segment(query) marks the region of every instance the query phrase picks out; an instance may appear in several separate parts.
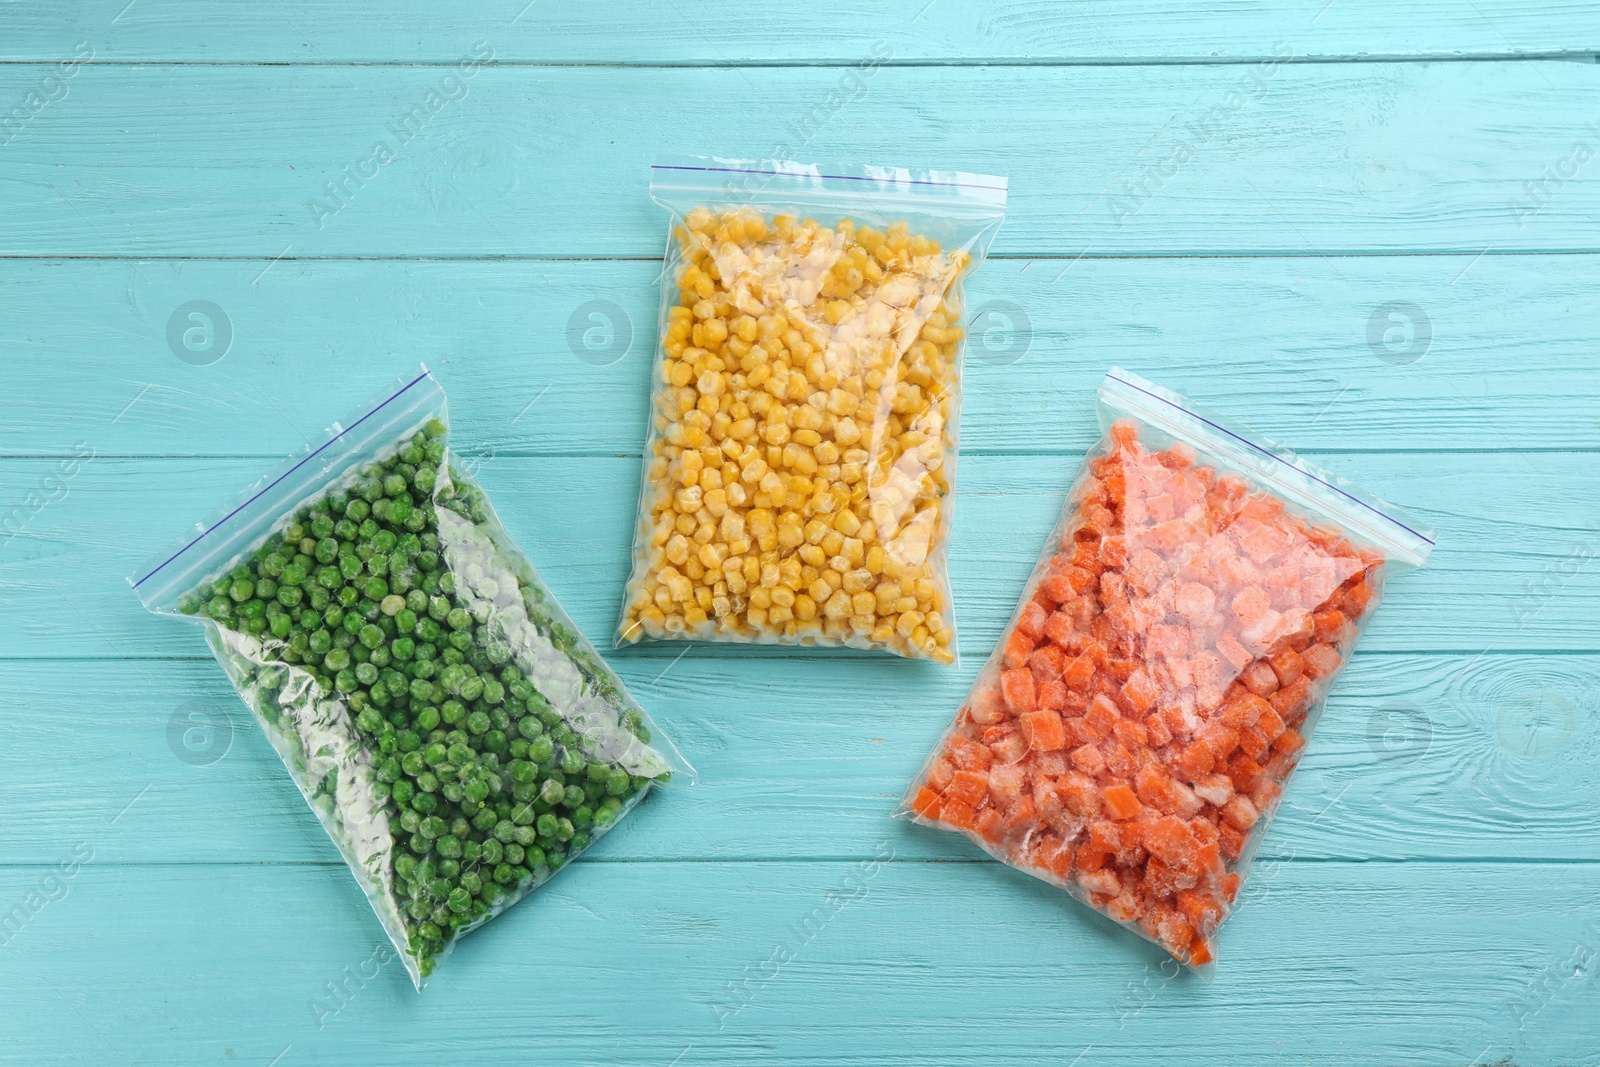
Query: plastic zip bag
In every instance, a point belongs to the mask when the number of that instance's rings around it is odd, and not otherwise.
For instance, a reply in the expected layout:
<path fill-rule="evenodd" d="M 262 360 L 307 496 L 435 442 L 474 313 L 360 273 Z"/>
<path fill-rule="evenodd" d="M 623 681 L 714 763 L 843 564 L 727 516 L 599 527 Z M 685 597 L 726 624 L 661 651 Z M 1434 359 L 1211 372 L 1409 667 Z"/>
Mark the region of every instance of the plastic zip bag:
<path fill-rule="evenodd" d="M 245 492 L 240 503 L 151 561 L 128 580 L 149 611 L 203 622 L 211 648 L 357 879 L 418 989 L 458 939 L 508 908 L 583 851 L 683 762 L 560 607 L 501 524 L 481 488 L 461 472 L 449 451 L 445 394 L 421 367 L 347 424 L 332 426 L 321 443 Z"/>
<path fill-rule="evenodd" d="M 1198 970 L 1212 963 L 1212 935 L 1227 915 L 1339 670 L 1378 603 L 1388 571 L 1421 567 L 1433 547 L 1432 533 L 1404 513 L 1135 375 L 1113 367 L 1100 386 L 1097 407 L 1105 437 L 1089 454 L 1006 631 L 946 734 L 905 796 L 898 814 L 965 834 L 993 857 L 1060 887 Z"/>
<path fill-rule="evenodd" d="M 945 557 L 953 501 L 964 318 L 960 280 L 985 254 L 1004 216 L 1006 179 L 955 172 L 692 157 L 657 161 L 652 169 L 651 197 L 674 214 L 663 275 L 657 363 L 632 566 L 617 635 L 618 646 L 648 637 L 869 648 L 951 663 L 958 651 Z"/>

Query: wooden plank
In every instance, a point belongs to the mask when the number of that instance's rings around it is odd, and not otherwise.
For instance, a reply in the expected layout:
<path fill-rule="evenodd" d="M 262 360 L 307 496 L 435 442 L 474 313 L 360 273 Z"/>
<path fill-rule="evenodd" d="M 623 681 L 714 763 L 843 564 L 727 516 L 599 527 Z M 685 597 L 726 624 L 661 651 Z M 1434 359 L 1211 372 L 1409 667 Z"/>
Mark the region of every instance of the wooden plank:
<path fill-rule="evenodd" d="M 1357 656 L 1339 686 L 1263 847 L 1261 863 L 1277 859 L 1600 860 L 1600 785 L 1592 771 L 1600 751 L 1600 657 L 1560 655 L 1431 655 Z M 890 820 L 895 804 L 966 693 L 971 671 L 939 672 L 884 660 L 752 660 L 721 658 L 699 645 L 675 664 L 623 655 L 612 659 L 636 695 L 699 771 L 698 782 L 676 781 L 637 810 L 592 853 L 607 861 L 643 860 L 861 858 L 886 839 L 903 858 L 962 860 L 981 855 L 959 838 Z M 5 728 L 0 729 L 0 851 L 10 863 L 48 863 L 86 826 L 104 825 L 121 811 L 117 832 L 96 845 L 103 860 L 116 863 L 337 863 L 337 854 L 217 667 L 209 661 L 0 661 Z M 69 764 L 74 785 L 61 786 Z"/>
<path fill-rule="evenodd" d="M 773 32 L 772 12 L 720 0 L 695 5 L 693 11 L 640 2 L 620 2 L 598 7 L 577 2 L 506 0 L 468 10 L 446 10 L 414 0 L 389 4 L 360 0 L 332 9 L 300 2 L 219 10 L 198 0 L 173 0 L 120 12 L 126 0 L 99 0 L 69 7 L 42 7 L 9 13 L 0 59 L 49 60 L 80 38 L 95 42 L 97 59 L 116 62 L 433 63 L 452 61 L 479 39 L 489 41 L 504 63 L 659 63 L 712 66 L 730 63 L 852 62 L 879 47 L 903 62 L 1043 63 L 1047 62 L 1232 61 L 1259 59 L 1284 39 L 1318 59 L 1364 59 L 1397 56 L 1443 58 L 1594 53 L 1600 40 L 1572 5 L 1484 0 L 1467 8 L 1441 0 L 1396 3 L 1257 0 L 1210 9 L 1178 3 L 1111 2 L 1068 6 L 1025 0 L 980 5 L 926 4 L 926 0 L 899 0 L 867 9 L 837 0 L 824 0 L 783 11 L 782 32 Z"/>
<path fill-rule="evenodd" d="M 658 305 L 657 262 L 489 262 L 0 260 L 0 280 L 9 304 L 0 339 L 38 348 L 43 358 L 12 361 L 6 388 L 15 401 L 0 432 L 4 454 L 66 455 L 81 441 L 106 454 L 279 455 L 368 399 L 384 383 L 425 358 L 449 390 L 460 431 L 472 450 L 524 454 L 637 454 L 642 438 Z M 1125 365 L 1305 451 L 1600 448 L 1600 423 L 1586 414 L 1600 402 L 1600 379 L 1573 371 L 1591 357 L 1600 315 L 1587 296 L 1600 287 L 1600 255 L 1434 257 L 1135 259 L 1089 261 L 997 260 L 975 273 L 968 297 L 979 323 L 966 363 L 961 442 L 965 452 L 1079 453 L 1094 440 L 1093 391 L 1107 366 Z M 197 334 L 198 355 L 168 340 L 169 323 L 191 327 L 184 307 L 199 298 L 221 308 L 229 341 Z"/>
<path fill-rule="evenodd" d="M 1395 1063 L 1448 1067 L 1487 1062 L 1593 1064 L 1592 1005 L 1600 868 L 1590 863 L 1551 869 L 1519 864 L 1281 864 L 1223 931 L 1215 980 L 1163 970 L 1159 952 L 1039 882 L 991 865 L 909 862 L 822 864 L 581 864 L 465 942 L 420 996 L 381 954 L 379 928 L 344 872 L 333 868 L 118 866 L 93 860 L 62 886 L 0 954 L 11 1018 L 7 1055 L 30 1065 L 101 1063 L 306 1063 L 497 1062 L 513 1056 L 539 1063 L 794 1065 L 968 1063 L 1138 1065 L 1206 1056 L 1233 1065 Z M 0 868 L 0 901 L 24 903 L 46 875 L 38 867 Z"/>
<path fill-rule="evenodd" d="M 1593 650 L 1600 647 L 1600 620 L 1584 606 L 1600 592 L 1595 529 L 1569 502 L 1600 496 L 1600 454 L 1362 454 L 1336 457 L 1339 473 L 1404 506 L 1438 529 L 1441 544 L 1425 570 L 1393 580 L 1389 600 L 1363 639 L 1365 648 L 1380 651 Z M 12 612 L 4 656 L 188 656 L 198 650 L 197 635 L 183 624 L 148 617 L 122 579 L 195 522 L 214 519 L 268 468 L 258 460 L 100 458 L 83 463 L 54 503 L 45 499 L 56 460 L 0 460 L 0 482 L 28 520 L 22 533 L 0 548 L 0 573 Z M 502 516 L 581 627 L 599 641 L 612 633 L 628 563 L 640 468 L 637 458 L 502 457 L 480 464 L 480 476 Z M 949 555 L 961 645 L 973 668 L 993 647 L 1080 463 L 1077 457 L 979 456 L 964 459 Z M 672 658 L 681 645 L 641 645 L 642 654 Z M 43 507 L 31 514 L 24 505 L 38 486 Z"/>
<path fill-rule="evenodd" d="M 62 98 L 34 114 L 0 153 L 0 177 L 11 203 L 0 228 L 0 254 L 156 256 L 658 256 L 663 218 L 646 196 L 647 162 L 659 150 L 760 158 L 785 147 L 804 158 L 934 165 L 1010 176 L 1013 204 L 995 251 L 1011 255 L 1104 256 L 1179 254 L 1600 250 L 1600 186 L 1582 177 L 1580 142 L 1594 152 L 1600 93 L 1591 65 L 1566 62 L 1329 64 L 1286 61 L 1275 66 L 1007 67 L 893 67 L 879 69 L 854 101 L 839 94 L 841 68 L 708 69 L 502 66 L 464 80 L 437 67 L 85 66 Z M 19 63 L 0 67 L 0 99 L 27 99 L 53 68 Z M 395 131 L 414 106 L 423 107 L 412 134 Z M 335 201 L 324 184 L 347 183 Z"/>

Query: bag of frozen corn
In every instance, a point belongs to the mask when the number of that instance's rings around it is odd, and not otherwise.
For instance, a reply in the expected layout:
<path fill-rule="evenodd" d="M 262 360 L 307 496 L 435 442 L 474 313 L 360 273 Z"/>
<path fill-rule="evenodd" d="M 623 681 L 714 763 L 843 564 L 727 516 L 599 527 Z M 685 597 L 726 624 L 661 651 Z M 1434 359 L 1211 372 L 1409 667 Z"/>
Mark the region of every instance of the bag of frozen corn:
<path fill-rule="evenodd" d="M 961 280 L 982 259 L 1002 220 L 1007 194 L 1006 179 L 954 172 L 691 158 L 658 161 L 652 168 L 651 196 L 674 214 L 662 288 L 657 360 L 632 568 L 617 636 L 618 645 L 648 637 L 871 648 L 950 664 L 956 657 L 955 626 L 944 559 L 952 510 L 964 328 Z"/>

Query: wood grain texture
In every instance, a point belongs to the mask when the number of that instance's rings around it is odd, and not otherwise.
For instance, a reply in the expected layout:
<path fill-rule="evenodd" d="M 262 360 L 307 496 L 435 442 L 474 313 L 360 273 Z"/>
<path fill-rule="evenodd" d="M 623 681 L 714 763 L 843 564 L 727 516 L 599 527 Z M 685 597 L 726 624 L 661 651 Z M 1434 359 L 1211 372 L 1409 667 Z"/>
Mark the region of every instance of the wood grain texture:
<path fill-rule="evenodd" d="M 1600 748 L 1600 656 L 1363 656 L 1358 653 L 1338 686 L 1257 860 L 1600 861 L 1600 785 L 1592 773 Z M 606 861 L 862 859 L 886 839 L 900 857 L 941 860 L 982 858 L 959 838 L 888 820 L 890 814 L 965 695 L 972 671 L 940 672 L 887 660 L 770 659 L 758 665 L 761 691 L 747 689 L 753 666 L 696 645 L 679 663 L 615 655 L 612 664 L 700 774 L 653 795 L 590 855 Z M 338 863 L 338 856 L 216 665 L 206 660 L 6 661 L 0 672 L 0 853 L 11 863 L 50 863 L 79 828 L 109 818 L 138 796 L 98 855 L 107 863 Z M 59 761 L 40 754 L 70 752 L 78 786 L 64 792 Z"/>
<path fill-rule="evenodd" d="M 1395 578 L 1362 646 L 1371 651 L 1461 651 L 1600 650 L 1600 622 L 1584 605 L 1600 591 L 1593 521 L 1572 511 L 1570 499 L 1600 494 L 1600 454 L 1576 452 L 1544 454 L 1357 454 L 1336 456 L 1339 473 L 1413 511 L 1440 532 L 1440 545 L 1425 569 Z M 108 457 L 89 460 L 67 484 L 64 499 L 43 505 L 17 537 L 0 547 L 0 569 L 14 613 L 1 656 L 166 656 L 195 654 L 199 639 L 186 623 L 150 618 L 125 586 L 125 577 L 198 521 L 210 521 L 232 506 L 240 491 L 276 465 L 252 459 L 128 459 Z M 477 469 L 503 519 L 580 626 L 597 642 L 609 643 L 627 573 L 640 472 L 637 458 L 495 456 Z M 994 645 L 1080 465 L 1077 456 L 966 456 L 959 471 L 950 563 L 961 649 L 973 671 Z M 0 460 L 0 480 L 20 502 L 55 469 L 57 460 Z M 673 658 L 683 646 L 668 642 L 642 645 L 627 654 Z"/>
<path fill-rule="evenodd" d="M 493 1062 L 513 1055 L 532 1063 L 794 1065 L 966 1063 L 1144 1065 L 1190 1050 L 1232 1065 L 1396 1063 L 1450 1067 L 1483 1062 L 1593 1065 L 1593 974 L 1560 966 L 1596 941 L 1600 866 L 1500 864 L 1278 864 L 1223 931 L 1215 980 L 1163 972 L 1157 952 L 1044 884 L 991 863 L 582 863 L 463 943 L 420 996 L 393 964 L 373 975 L 380 931 L 344 870 L 328 867 L 123 867 L 91 861 L 0 952 L 10 1016 L 6 1054 L 25 1064 L 193 1062 L 308 1064 Z M 0 868 L 0 901 L 23 901 L 45 875 L 39 867 Z M 110 835 L 84 829 L 90 848 Z"/>
<path fill-rule="evenodd" d="M 1595 370 L 1600 194 L 1588 152 L 1600 148 L 1600 12 L 1591 0 L 1288 0 L 814 4 L 486 2 L 0 3 L 0 524 L 0 559 L 0 1064 L 301 1064 L 978 1065 L 1600 1065 L 1594 960 L 1600 955 L 1600 627 L 1590 606 L 1600 594 L 1600 376 Z M 952 568 L 965 661 L 951 670 L 871 655 L 648 644 L 607 656 L 701 772 L 653 797 L 562 878 L 468 940 L 421 996 L 393 965 L 367 979 L 382 934 L 351 879 L 191 626 L 143 614 L 122 578 L 155 549 L 420 359 L 447 385 L 457 446 L 580 626 L 606 644 L 626 573 L 666 218 L 647 198 L 647 162 L 659 151 L 764 156 L 782 144 L 800 157 L 962 167 L 1011 177 L 1010 217 L 968 294 L 985 316 L 969 356 Z M 1170 976 L 1158 951 L 954 838 L 888 817 L 1005 622 L 1095 427 L 1091 390 L 1112 363 L 1171 385 L 1421 514 L 1441 535 L 1429 567 L 1398 579 L 1337 688 L 1222 939 L 1215 981 Z M 175 309 L 197 298 L 220 305 L 234 336 L 220 363 L 185 364 L 167 340 Z M 309 205 L 382 138 L 397 154 L 319 220 Z M 433 90 L 453 95 L 408 140 L 387 129 Z M 496 64 L 457 85 L 446 68 L 476 47 Z M 94 59 L 61 83 L 45 80 L 80 44 Z M 52 98 L 23 122 L 3 120 L 31 92 Z M 184 734 L 194 711 L 224 716 L 221 731 Z M 60 456 L 94 456 L 55 481 Z M 61 877 L 75 847 L 93 858 Z"/>
<path fill-rule="evenodd" d="M 412 0 L 398 4 L 361 0 L 331 8 L 275 4 L 216 7 L 199 0 L 170 0 L 121 11 L 127 0 L 92 0 L 83 4 L 8 11 L 0 59 L 49 61 L 79 39 L 94 41 L 98 57 L 117 62 L 447 63 L 477 39 L 492 41 L 502 61 L 525 63 L 641 63 L 716 66 L 731 63 L 852 62 L 885 41 L 899 61 L 951 63 L 1102 63 L 1249 60 L 1267 56 L 1281 39 L 1302 41 L 1301 52 L 1317 58 L 1591 56 L 1600 46 L 1594 27 L 1574 25 L 1583 4 L 1481 0 L 1465 7 L 1445 0 L 1344 0 L 1326 8 L 1322 0 L 1254 0 L 1213 7 L 1125 0 L 1068 5 L 1031 0 L 978 5 L 902 0 L 866 7 L 837 0 L 760 7 L 720 0 L 679 7 L 628 0 L 596 6 L 573 0 L 499 0 L 458 11 Z"/>
<path fill-rule="evenodd" d="M 1600 90 L 1592 64 L 1535 61 L 1503 63 L 1293 63 L 1271 67 L 883 67 L 853 101 L 839 94 L 840 68 L 491 67 L 450 85 L 438 67 L 85 66 L 62 99 L 38 112 L 0 151 L 0 177 L 11 208 L 0 221 L 0 255 L 659 257 L 663 244 L 660 212 L 646 196 L 647 163 L 661 150 L 760 159 L 786 146 L 802 158 L 935 166 L 1009 176 L 1010 210 L 994 251 L 1012 255 L 1077 256 L 1565 251 L 1600 251 L 1600 188 L 1574 160 L 1576 142 L 1599 140 Z M 52 70 L 28 64 L 0 66 L 0 99 L 25 98 Z M 1525 186 L 1549 167 L 1573 173 L 1532 200 Z M 436 95 L 408 138 L 390 127 Z M 324 185 L 347 183 L 337 202 Z M 395 158 L 380 164 L 380 142 Z"/>
<path fill-rule="evenodd" d="M 80 440 L 103 454 L 280 455 L 367 400 L 384 382 L 424 359 L 447 387 L 466 449 L 526 455 L 637 455 L 641 445 L 659 301 L 658 262 L 174 261 L 0 260 L 0 344 L 30 346 L 41 355 L 9 366 L 7 391 L 17 401 L 0 427 L 0 455 L 67 455 Z M 1600 448 L 1600 379 L 1584 372 L 1599 325 L 1600 256 L 1589 255 L 1322 257 L 992 261 L 973 274 L 967 297 L 978 324 L 966 359 L 961 441 L 963 451 L 1078 455 L 1095 439 L 1091 392 L 1108 366 L 1122 363 L 1301 451 L 1419 451 Z M 166 331 L 178 308 L 194 299 L 210 299 L 227 315 L 233 343 L 219 363 L 194 367 L 174 357 Z"/>

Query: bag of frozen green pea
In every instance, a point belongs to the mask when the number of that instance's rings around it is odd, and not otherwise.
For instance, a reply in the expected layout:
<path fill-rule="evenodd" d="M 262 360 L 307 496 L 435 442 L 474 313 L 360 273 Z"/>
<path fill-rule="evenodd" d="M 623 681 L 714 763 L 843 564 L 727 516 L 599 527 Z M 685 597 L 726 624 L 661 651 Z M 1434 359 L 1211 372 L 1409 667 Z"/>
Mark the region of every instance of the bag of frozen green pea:
<path fill-rule="evenodd" d="M 155 557 L 128 580 L 148 610 L 204 623 L 209 645 L 350 867 L 419 989 L 460 937 L 502 912 L 582 852 L 675 770 L 692 772 L 568 617 L 500 523 L 483 490 L 461 471 L 449 450 L 445 394 L 421 367 L 346 424 L 334 424 L 322 441 L 249 489 L 238 503 Z"/>

